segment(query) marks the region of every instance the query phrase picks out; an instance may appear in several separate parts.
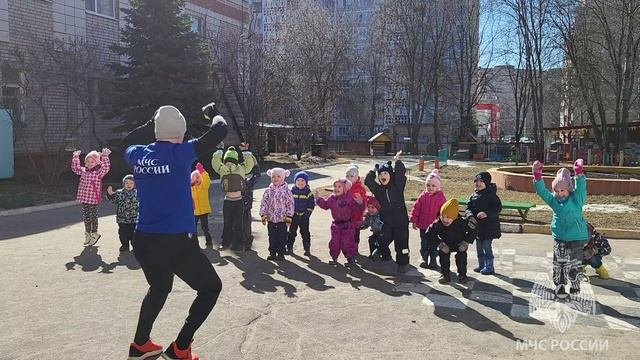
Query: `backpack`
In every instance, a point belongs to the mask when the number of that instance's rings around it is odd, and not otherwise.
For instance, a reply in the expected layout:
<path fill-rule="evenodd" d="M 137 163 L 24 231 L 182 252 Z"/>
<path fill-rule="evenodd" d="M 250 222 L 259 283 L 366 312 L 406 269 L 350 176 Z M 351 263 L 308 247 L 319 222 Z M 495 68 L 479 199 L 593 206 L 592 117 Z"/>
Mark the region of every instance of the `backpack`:
<path fill-rule="evenodd" d="M 240 191 L 241 192 L 245 190 L 246 186 L 246 179 L 242 176 L 238 174 L 232 174 L 223 175 L 221 178 L 221 185 L 224 192 L 236 192 Z"/>

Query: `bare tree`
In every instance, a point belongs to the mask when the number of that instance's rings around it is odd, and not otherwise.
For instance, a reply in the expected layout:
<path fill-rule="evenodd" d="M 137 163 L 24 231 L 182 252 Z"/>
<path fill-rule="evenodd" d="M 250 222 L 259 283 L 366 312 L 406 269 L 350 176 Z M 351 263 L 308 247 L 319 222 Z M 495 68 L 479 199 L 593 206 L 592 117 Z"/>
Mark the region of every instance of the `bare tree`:
<path fill-rule="evenodd" d="M 496 38 L 495 24 L 493 20 L 494 6 L 493 2 L 489 1 L 466 0 L 462 1 L 452 2 L 454 8 L 455 24 L 452 35 L 453 44 L 449 55 L 454 65 L 454 76 L 452 80 L 460 122 L 460 128 L 459 137 L 461 138 L 468 134 L 476 134 L 476 125 L 474 121 L 474 108 L 479 102 L 490 79 L 491 73 L 491 64 L 494 60 L 494 46 Z M 486 19 L 480 28 L 479 19 L 481 12 Z M 480 67 L 481 56 L 486 63 L 484 67 Z"/>
<path fill-rule="evenodd" d="M 103 145 L 95 134 L 95 126 L 97 121 L 95 103 L 91 97 L 92 76 L 96 75 L 97 63 L 96 47 L 82 40 L 64 42 L 56 40 L 35 38 L 33 47 L 25 48 L 15 47 L 11 53 L 12 59 L 9 67 L 15 72 L 20 74 L 18 79 L 19 95 L 18 103 L 24 108 L 27 115 L 41 121 L 31 121 L 27 127 L 19 127 L 16 136 L 26 155 L 31 169 L 41 184 L 48 185 L 56 183 L 62 173 L 68 169 L 69 158 L 66 149 L 68 139 L 75 138 L 82 127 L 89 124 L 99 146 Z M 14 121 L 23 114 L 13 112 Z"/>
<path fill-rule="evenodd" d="M 563 50 L 568 61 L 570 86 L 579 94 L 582 105 L 593 127 L 595 138 L 600 148 L 607 152 L 612 148 L 617 152 L 626 144 L 628 133 L 628 124 L 631 112 L 637 110 L 639 90 L 637 89 L 640 49 L 640 0 L 594 0 L 590 1 L 566 0 L 555 0 L 553 22 L 561 36 Z M 610 133 L 606 130 L 612 116 L 617 131 Z"/>
<path fill-rule="evenodd" d="M 239 137 L 242 141 L 246 140 L 252 144 L 258 145 L 258 126 L 262 119 L 264 107 L 263 97 L 265 88 L 264 79 L 264 59 L 265 53 L 262 41 L 261 35 L 254 30 L 255 17 L 252 17 L 247 27 L 233 27 L 221 28 L 216 37 L 210 39 L 214 57 L 214 72 L 217 82 L 222 105 L 226 107 L 229 118 L 234 124 Z M 239 113 L 235 114 L 232 102 L 238 106 Z M 255 148 L 256 155 L 260 156 L 263 149 Z M 241 127 L 245 130 L 247 138 L 245 140 Z M 239 126 L 241 116 L 243 125 Z"/>
<path fill-rule="evenodd" d="M 440 82 L 443 77 L 445 58 L 451 45 L 451 33 L 452 19 L 451 8 L 445 1 L 393 0 L 385 0 L 381 12 L 384 19 L 387 48 L 385 55 L 387 63 L 385 72 L 388 76 L 386 80 L 392 89 L 396 89 L 400 102 L 405 103 L 408 110 L 408 134 L 412 151 L 417 152 L 419 135 L 422 127 L 431 112 L 433 119 L 435 151 L 440 147 L 439 124 Z"/>
<path fill-rule="evenodd" d="M 334 122 L 337 99 L 342 95 L 344 72 L 348 70 L 351 64 L 351 49 L 353 45 L 353 25 L 338 18 L 335 12 L 314 1 L 304 0 L 298 2 L 296 7 L 287 11 L 285 21 L 277 40 L 271 44 L 267 53 L 266 71 L 268 79 L 269 98 L 266 107 L 271 111 L 265 112 L 265 119 L 278 117 L 278 123 L 287 122 L 300 126 L 309 128 L 308 134 L 326 134 L 329 128 Z"/>
<path fill-rule="evenodd" d="M 529 88 L 531 95 L 531 112 L 533 123 L 533 130 L 538 156 L 542 156 L 544 141 L 543 127 L 544 101 L 544 71 L 556 60 L 553 56 L 554 45 L 550 12 L 553 0 L 502 0 L 508 11 L 509 15 L 514 19 L 517 26 L 517 34 L 521 43 L 524 54 L 524 68 L 528 72 Z"/>

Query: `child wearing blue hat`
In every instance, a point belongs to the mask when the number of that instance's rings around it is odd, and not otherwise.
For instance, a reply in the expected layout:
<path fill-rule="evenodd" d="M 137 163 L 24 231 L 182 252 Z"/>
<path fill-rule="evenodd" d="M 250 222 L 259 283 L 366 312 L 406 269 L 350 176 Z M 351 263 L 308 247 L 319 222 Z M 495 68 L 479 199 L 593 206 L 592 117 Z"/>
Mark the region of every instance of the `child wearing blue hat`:
<path fill-rule="evenodd" d="M 308 173 L 301 171 L 294 175 L 294 184 L 291 189 L 294 200 L 294 213 L 288 234 L 288 238 L 286 254 L 291 255 L 293 250 L 293 245 L 299 228 L 303 243 L 304 251 L 304 256 L 310 256 L 310 239 L 309 222 L 311 214 L 315 206 L 315 199 L 308 184 Z"/>

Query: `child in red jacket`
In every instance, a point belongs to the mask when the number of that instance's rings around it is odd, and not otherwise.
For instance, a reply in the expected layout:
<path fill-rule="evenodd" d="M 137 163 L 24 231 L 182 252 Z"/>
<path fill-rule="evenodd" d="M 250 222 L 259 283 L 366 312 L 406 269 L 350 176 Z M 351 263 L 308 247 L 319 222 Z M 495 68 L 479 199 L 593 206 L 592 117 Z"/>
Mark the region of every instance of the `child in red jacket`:
<path fill-rule="evenodd" d="M 438 169 L 434 169 L 428 176 L 425 183 L 425 189 L 414 204 L 411 214 L 411 222 L 414 230 L 419 228 L 421 240 L 421 246 L 420 253 L 423 259 L 419 267 L 437 270 L 438 268 L 437 262 L 438 252 L 437 248 L 430 245 L 435 245 L 427 242 L 426 237 L 426 230 L 432 223 L 438 219 L 440 207 L 447 201 L 441 189 L 441 182 Z"/>
<path fill-rule="evenodd" d="M 347 168 L 345 174 L 347 179 L 351 182 L 352 186 L 349 192 L 355 198 L 355 194 L 359 194 L 364 202 L 364 209 L 367 209 L 367 203 L 368 199 L 366 191 L 362 184 L 358 166 L 354 164 L 350 164 Z M 352 220 L 357 224 L 363 221 L 364 217 L 364 212 L 359 209 L 355 208 L 352 214 Z M 357 247 L 360 239 L 360 229 L 356 227 L 355 236 L 355 241 Z"/>

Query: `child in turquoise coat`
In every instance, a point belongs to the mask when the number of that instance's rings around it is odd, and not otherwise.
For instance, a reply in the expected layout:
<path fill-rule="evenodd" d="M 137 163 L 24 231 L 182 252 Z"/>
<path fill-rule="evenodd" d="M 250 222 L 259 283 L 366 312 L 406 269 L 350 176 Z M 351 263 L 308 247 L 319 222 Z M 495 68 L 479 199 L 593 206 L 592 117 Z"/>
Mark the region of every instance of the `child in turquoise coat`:
<path fill-rule="evenodd" d="M 580 269 L 583 259 L 583 249 L 589 238 L 587 223 L 583 217 L 582 210 L 587 195 L 586 178 L 583 172 L 583 160 L 579 159 L 574 162 L 573 168 L 576 176 L 572 178 L 568 169 L 562 168 L 557 171 L 556 176 L 552 183 L 552 193 L 546 188 L 542 179 L 543 164 L 537 161 L 533 164 L 532 171 L 534 179 L 534 187 L 536 192 L 553 211 L 551 230 L 554 241 L 553 264 L 553 278 L 556 296 L 565 299 L 568 295 L 566 288 L 570 284 L 570 293 L 575 294 L 580 291 Z"/>

